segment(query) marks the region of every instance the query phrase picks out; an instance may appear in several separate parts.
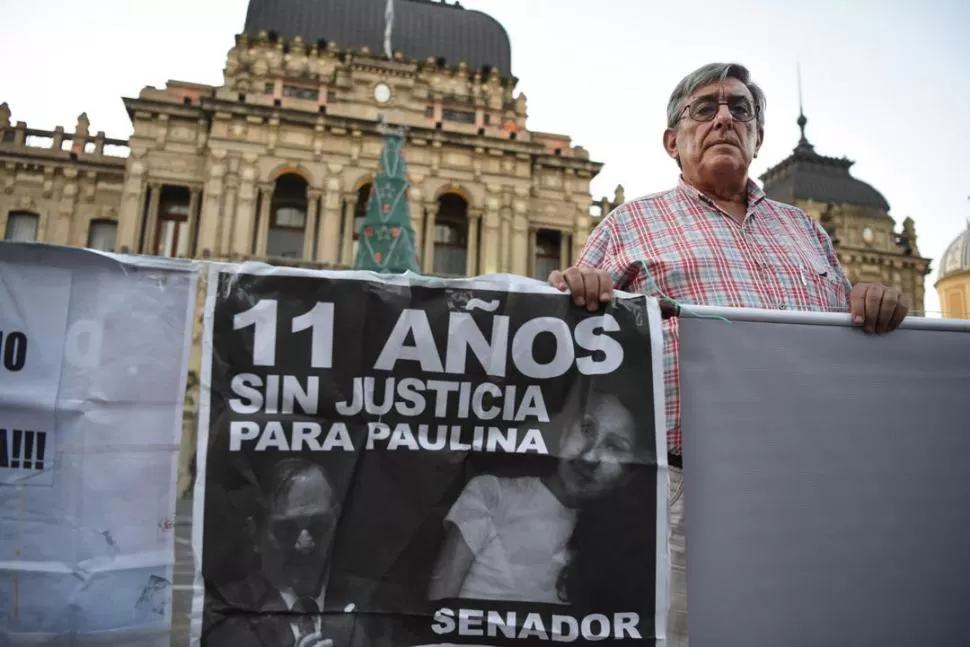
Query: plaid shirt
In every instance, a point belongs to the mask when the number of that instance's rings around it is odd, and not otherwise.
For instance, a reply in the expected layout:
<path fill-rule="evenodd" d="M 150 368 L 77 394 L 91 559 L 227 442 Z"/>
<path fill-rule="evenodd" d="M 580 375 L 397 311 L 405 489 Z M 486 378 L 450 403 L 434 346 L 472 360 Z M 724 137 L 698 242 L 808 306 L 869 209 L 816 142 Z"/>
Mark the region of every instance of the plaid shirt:
<path fill-rule="evenodd" d="M 829 236 L 816 221 L 799 209 L 768 199 L 760 188 L 749 179 L 747 214 L 741 225 L 681 178 L 677 188 L 626 202 L 604 217 L 592 232 L 576 265 L 603 269 L 611 275 L 616 289 L 669 298 L 687 305 L 805 310 L 847 310 L 851 287 L 839 263 Z M 672 454 L 681 455 L 681 439 L 678 354 L 679 343 L 678 320 L 674 318 L 664 321 L 664 370 L 668 448 Z"/>

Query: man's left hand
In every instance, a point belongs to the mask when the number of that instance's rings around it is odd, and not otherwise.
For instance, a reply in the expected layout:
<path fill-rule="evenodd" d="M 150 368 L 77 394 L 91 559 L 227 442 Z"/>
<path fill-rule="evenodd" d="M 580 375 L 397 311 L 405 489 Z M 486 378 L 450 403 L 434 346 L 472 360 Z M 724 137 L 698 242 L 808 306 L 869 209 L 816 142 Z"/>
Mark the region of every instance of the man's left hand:
<path fill-rule="evenodd" d="M 861 283 L 854 286 L 851 292 L 850 303 L 850 310 L 853 324 L 860 327 L 868 334 L 882 334 L 890 332 L 896 329 L 908 314 L 910 307 L 908 298 L 898 290 L 877 284 L 867 283 Z"/>

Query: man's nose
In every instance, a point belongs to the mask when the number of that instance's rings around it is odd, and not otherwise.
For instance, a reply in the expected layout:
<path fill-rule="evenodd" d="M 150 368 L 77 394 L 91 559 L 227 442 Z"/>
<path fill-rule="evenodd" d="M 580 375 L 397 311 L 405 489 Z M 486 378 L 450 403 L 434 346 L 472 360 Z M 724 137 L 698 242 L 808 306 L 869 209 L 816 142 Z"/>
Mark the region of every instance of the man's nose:
<path fill-rule="evenodd" d="M 294 546 L 295 550 L 301 553 L 306 554 L 310 553 L 313 550 L 315 542 L 307 529 L 303 529 L 298 537 Z"/>
<path fill-rule="evenodd" d="M 722 127 L 730 127 L 733 123 L 734 119 L 729 107 L 726 103 L 718 104 L 718 109 L 714 120 L 716 125 Z"/>

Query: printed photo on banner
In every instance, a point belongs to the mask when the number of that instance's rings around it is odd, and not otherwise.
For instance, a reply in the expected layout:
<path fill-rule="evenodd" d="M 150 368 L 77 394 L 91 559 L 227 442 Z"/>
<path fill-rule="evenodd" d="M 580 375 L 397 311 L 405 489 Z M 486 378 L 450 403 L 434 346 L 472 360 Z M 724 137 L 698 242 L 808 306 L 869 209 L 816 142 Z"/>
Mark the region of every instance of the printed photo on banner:
<path fill-rule="evenodd" d="M 197 597 L 203 646 L 281 645 L 299 647 L 381 646 L 602 644 L 650 645 L 664 632 L 666 543 L 666 468 L 659 380 L 660 316 L 655 304 L 641 297 L 618 297 L 609 308 L 592 314 L 572 305 L 567 296 L 532 283 L 382 279 L 369 274 L 268 270 L 212 273 L 206 310 L 199 479 L 195 506 L 205 591 Z"/>

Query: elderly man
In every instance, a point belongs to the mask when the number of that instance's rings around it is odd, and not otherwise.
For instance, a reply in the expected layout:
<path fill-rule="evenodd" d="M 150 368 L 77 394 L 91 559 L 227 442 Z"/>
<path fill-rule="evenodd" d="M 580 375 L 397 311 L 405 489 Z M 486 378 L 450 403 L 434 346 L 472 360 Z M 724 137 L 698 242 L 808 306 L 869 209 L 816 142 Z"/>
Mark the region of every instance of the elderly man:
<path fill-rule="evenodd" d="M 669 100 L 663 142 L 666 152 L 682 169 L 677 187 L 625 203 L 604 218 L 591 235 L 575 267 L 549 275 L 550 284 L 571 293 L 576 304 L 592 310 L 611 299 L 613 288 L 671 298 L 686 304 L 775 309 L 850 311 L 853 323 L 868 333 L 885 333 L 897 328 L 908 312 L 907 300 L 899 291 L 875 284 L 850 285 L 837 259 L 831 240 L 817 222 L 797 208 L 769 200 L 747 173 L 764 140 L 765 97 L 743 65 L 712 63 L 693 71 L 677 84 Z M 665 322 L 665 380 L 668 448 L 671 460 L 671 546 L 673 569 L 667 645 L 687 645 L 686 563 L 683 520 L 684 498 L 680 465 L 681 439 L 677 352 L 678 330 L 676 318 Z"/>

